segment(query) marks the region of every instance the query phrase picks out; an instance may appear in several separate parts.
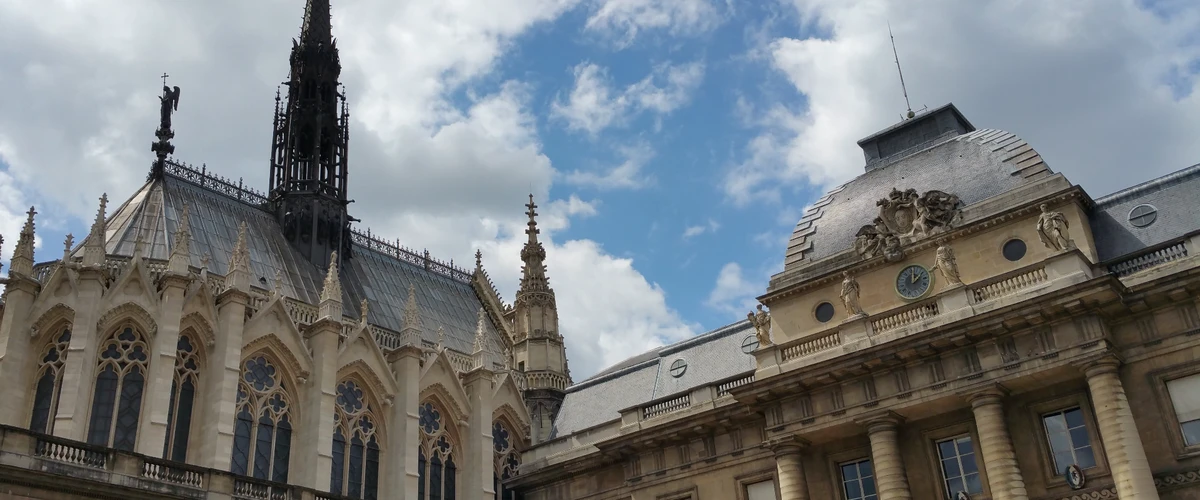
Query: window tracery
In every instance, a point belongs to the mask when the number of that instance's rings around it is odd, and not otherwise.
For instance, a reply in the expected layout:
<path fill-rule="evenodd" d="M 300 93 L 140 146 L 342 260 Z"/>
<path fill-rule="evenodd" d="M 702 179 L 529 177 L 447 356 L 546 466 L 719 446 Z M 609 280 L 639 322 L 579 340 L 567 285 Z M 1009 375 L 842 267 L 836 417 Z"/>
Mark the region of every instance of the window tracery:
<path fill-rule="evenodd" d="M 88 443 L 132 452 L 135 448 L 149 352 L 140 332 L 133 325 L 125 325 L 101 345 L 99 351 L 98 372 L 93 398 L 88 435 Z"/>
<path fill-rule="evenodd" d="M 371 407 L 364 397 L 363 390 L 351 379 L 337 385 L 335 412 L 334 418 L 333 453 L 330 488 L 331 492 L 351 497 L 372 500 L 377 498 L 380 449 L 378 443 L 376 420 Z"/>
<path fill-rule="evenodd" d="M 289 396 L 277 368 L 262 355 L 249 359 L 243 364 L 242 376 L 239 382 L 231 469 L 233 473 L 279 482 L 287 482 L 290 456 L 290 441 L 292 430 Z"/>
<path fill-rule="evenodd" d="M 193 338 L 188 332 L 180 335 L 177 345 L 175 371 L 169 398 L 168 424 L 163 457 L 180 462 L 186 461 L 195 394 L 197 389 L 200 363 Z"/>
<path fill-rule="evenodd" d="M 503 422 L 498 420 L 494 423 L 492 431 L 495 458 L 494 471 L 494 488 L 496 500 L 521 500 L 518 492 L 504 488 L 503 482 L 517 475 L 519 467 L 519 454 L 514 443 L 516 437 Z"/>
<path fill-rule="evenodd" d="M 34 401 L 30 423 L 30 431 L 51 434 L 53 427 L 53 423 L 61 393 L 63 369 L 71 336 L 71 325 L 62 326 L 61 333 L 43 349 L 38 368 L 35 377 L 36 382 Z"/>
<path fill-rule="evenodd" d="M 455 447 L 450 439 L 447 424 L 443 419 L 444 411 L 430 401 L 419 406 L 419 425 L 421 432 L 421 444 L 418 455 L 418 465 L 419 479 L 417 496 L 419 500 L 456 500 L 456 483 L 457 469 L 453 457 Z"/>

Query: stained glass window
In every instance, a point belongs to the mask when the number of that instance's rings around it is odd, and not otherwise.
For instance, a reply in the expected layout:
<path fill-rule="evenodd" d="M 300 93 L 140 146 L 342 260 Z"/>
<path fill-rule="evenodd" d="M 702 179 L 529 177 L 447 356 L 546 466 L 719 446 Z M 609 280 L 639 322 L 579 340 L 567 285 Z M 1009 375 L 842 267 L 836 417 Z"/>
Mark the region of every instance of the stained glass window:
<path fill-rule="evenodd" d="M 335 428 L 333 439 L 333 455 L 330 492 L 354 498 L 373 500 L 377 498 L 379 449 L 373 410 L 364 398 L 363 390 L 353 381 L 345 381 L 337 385 L 334 416 Z"/>
<path fill-rule="evenodd" d="M 237 414 L 235 418 L 234 439 L 231 469 L 232 473 L 280 482 L 287 482 L 290 456 L 291 421 L 289 396 L 276 367 L 263 356 L 247 359 L 244 364 L 238 390 Z"/>
<path fill-rule="evenodd" d="M 200 364 L 192 336 L 185 332 L 178 339 L 174 376 L 169 397 L 168 424 L 163 456 L 174 461 L 186 462 L 187 452 L 195 394 L 197 387 Z"/>
<path fill-rule="evenodd" d="M 495 421 L 492 429 L 494 449 L 494 488 L 496 500 L 519 500 L 517 492 L 504 488 L 503 484 L 505 480 L 515 477 L 518 473 L 519 463 L 519 454 L 514 445 L 514 436 L 505 424 L 500 421 Z"/>
<path fill-rule="evenodd" d="M 421 431 L 421 444 L 418 457 L 419 473 L 418 500 L 456 500 L 456 487 L 457 471 L 453 456 L 455 448 L 443 424 L 443 411 L 429 401 L 419 406 L 419 424 Z"/>
<path fill-rule="evenodd" d="M 148 349 L 140 333 L 132 326 L 125 326 L 100 346 L 99 352 L 98 375 L 94 393 L 88 435 L 88 443 L 132 452 L 135 448 L 146 371 L 148 364 Z"/>
<path fill-rule="evenodd" d="M 52 432 L 54 418 L 57 410 L 62 384 L 62 378 L 66 355 L 71 336 L 70 324 L 63 327 L 61 333 L 43 350 L 36 376 L 34 404 L 30 422 L 30 431 L 48 434 Z"/>

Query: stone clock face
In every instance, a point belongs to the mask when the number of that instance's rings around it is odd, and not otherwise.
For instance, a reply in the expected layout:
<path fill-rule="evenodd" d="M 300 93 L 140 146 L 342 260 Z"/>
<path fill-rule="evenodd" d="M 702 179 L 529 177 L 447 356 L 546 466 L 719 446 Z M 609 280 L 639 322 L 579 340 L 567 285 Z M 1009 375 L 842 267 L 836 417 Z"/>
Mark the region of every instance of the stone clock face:
<path fill-rule="evenodd" d="M 919 265 L 911 265 L 902 269 L 897 277 L 896 284 L 897 293 L 906 299 L 917 299 L 924 295 L 929 289 L 931 285 L 931 276 L 928 270 Z"/>

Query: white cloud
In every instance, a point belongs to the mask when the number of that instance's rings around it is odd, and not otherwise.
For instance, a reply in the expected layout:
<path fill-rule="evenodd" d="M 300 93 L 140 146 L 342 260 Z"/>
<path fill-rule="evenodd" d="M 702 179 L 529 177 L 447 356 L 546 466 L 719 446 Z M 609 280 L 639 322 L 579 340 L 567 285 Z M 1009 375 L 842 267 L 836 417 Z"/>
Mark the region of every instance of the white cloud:
<path fill-rule="evenodd" d="M 565 181 L 569 183 L 584 186 L 590 186 L 601 190 L 614 189 L 629 189 L 634 190 L 644 188 L 654 184 L 654 177 L 643 173 L 643 167 L 654 157 L 655 153 L 649 145 L 639 144 L 639 145 L 618 147 L 618 151 L 624 158 L 620 164 L 603 172 L 585 171 L 576 170 L 566 174 Z"/>
<path fill-rule="evenodd" d="M 619 91 L 613 89 L 607 69 L 591 62 L 583 62 L 573 67 L 574 87 L 565 99 L 561 96 L 552 103 L 552 116 L 566 122 L 568 129 L 585 132 L 594 135 L 609 127 L 623 125 L 634 116 L 644 111 L 665 115 L 685 105 L 704 79 L 705 65 L 701 60 L 677 65 L 664 63 L 656 66 L 645 78 Z"/>
<path fill-rule="evenodd" d="M 711 30 L 721 23 L 722 14 L 709 0 L 603 0 L 587 20 L 586 29 L 600 34 L 610 39 L 617 47 L 628 47 L 642 31 L 660 29 L 675 35 L 689 35 Z"/>
<path fill-rule="evenodd" d="M 0 117 L 0 160 L 10 168 L 0 174 L 0 195 L 13 190 L 22 196 L 0 196 L 0 231 L 13 240 L 23 217 L 9 205 L 36 201 L 48 222 L 86 227 L 94 214 L 96 197 L 105 190 L 116 201 L 131 194 L 145 179 L 157 116 L 159 76 L 164 70 L 184 90 L 174 122 L 177 157 L 252 186 L 265 187 L 274 87 L 286 77 L 289 42 L 298 33 L 301 7 L 291 0 L 232 1 L 168 4 L 145 0 L 100 5 L 61 0 L 34 2 L 0 0 L 0 47 L 21 47 L 0 52 L 0 94 L 22 97 L 6 101 Z M 510 300 L 519 274 L 527 194 L 544 201 L 557 172 L 543 151 L 530 106 L 530 89 L 521 82 L 499 82 L 488 78 L 516 38 L 536 26 L 556 18 L 575 3 L 570 0 L 494 0 L 486 10 L 469 3 L 420 0 L 401 3 L 367 0 L 335 5 L 333 20 L 352 117 L 349 189 L 356 201 L 350 209 L 377 233 L 459 263 L 471 262 L 474 248 L 490 249 L 487 266 Z M 555 242 L 552 236 L 575 218 L 594 216 L 599 202 L 572 197 L 547 203 L 540 221 L 573 368 L 578 379 L 646 347 L 687 337 L 694 330 L 666 305 L 663 289 L 646 281 L 629 260 L 613 257 L 598 243 L 586 240 Z"/>
<path fill-rule="evenodd" d="M 687 226 L 684 231 L 682 237 L 686 240 L 707 233 L 714 233 L 721 227 L 720 223 L 711 218 L 704 224 Z"/>
<path fill-rule="evenodd" d="M 1200 5 L 1181 1 L 1159 7 L 1170 12 L 1153 13 L 1134 0 L 1062 3 L 989 1 L 964 3 L 947 0 L 845 2 L 830 0 L 792 0 L 801 25 L 818 27 L 829 38 L 778 38 L 763 48 L 769 62 L 807 99 L 799 109 L 779 104 L 762 106 L 762 132 L 746 145 L 746 159 L 728 173 L 723 188 L 733 202 L 778 201 L 785 190 L 812 185 L 828 187 L 862 173 L 863 157 L 855 141 L 900 120 L 904 107 L 887 32 L 888 21 L 893 29 L 914 109 L 953 101 L 977 127 L 997 127 L 1019 134 L 1037 148 L 1049 165 L 1098 195 L 1193 164 L 1200 155 L 1200 100 L 1194 68 L 1200 49 L 1194 34 L 1200 27 Z"/>
<path fill-rule="evenodd" d="M 741 315 L 752 310 L 757 303 L 755 296 L 765 289 L 765 282 L 754 282 L 746 278 L 740 265 L 733 261 L 724 265 L 719 272 L 714 286 L 705 302 L 708 306 L 721 311 Z"/>

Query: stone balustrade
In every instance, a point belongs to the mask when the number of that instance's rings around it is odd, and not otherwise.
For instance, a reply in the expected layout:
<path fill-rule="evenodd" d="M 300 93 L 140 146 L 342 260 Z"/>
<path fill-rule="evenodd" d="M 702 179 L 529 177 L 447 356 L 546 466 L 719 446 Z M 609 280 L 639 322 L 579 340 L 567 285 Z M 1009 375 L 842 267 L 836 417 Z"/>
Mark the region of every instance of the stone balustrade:
<path fill-rule="evenodd" d="M 648 419 L 683 409 L 691 406 L 691 395 L 689 393 L 664 401 L 660 402 L 641 408 L 642 418 Z"/>
<path fill-rule="evenodd" d="M 783 360 L 786 361 L 840 346 L 841 344 L 841 337 L 839 332 L 835 331 L 829 334 L 822 335 L 818 337 L 804 340 L 798 343 L 792 344 L 782 348 Z"/>
<path fill-rule="evenodd" d="M 1181 241 L 1170 245 L 1135 255 L 1109 265 L 1108 270 L 1119 277 L 1126 277 L 1158 266 L 1166 263 L 1185 258 L 1189 255 L 1186 241 Z"/>
<path fill-rule="evenodd" d="M 156 496 L 193 499 L 284 500 L 348 500 L 342 496 L 293 485 L 265 481 L 224 471 L 185 464 L 32 432 L 18 427 L 0 426 L 0 466 L 25 470 L 30 478 L 41 476 L 59 482 L 69 483 L 70 493 L 88 497 L 113 497 L 142 498 L 148 490 Z"/>
<path fill-rule="evenodd" d="M 934 317 L 939 313 L 937 302 L 929 302 L 888 315 L 872 321 L 871 325 L 874 332 L 878 333 L 898 328 Z"/>
<path fill-rule="evenodd" d="M 972 303 L 980 303 L 997 298 L 1007 296 L 1019 291 L 1048 281 L 1049 277 L 1044 266 L 1040 266 L 1030 270 L 1026 270 L 1014 275 L 1003 275 L 997 279 L 988 281 L 983 284 L 971 287 L 971 295 Z"/>

